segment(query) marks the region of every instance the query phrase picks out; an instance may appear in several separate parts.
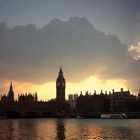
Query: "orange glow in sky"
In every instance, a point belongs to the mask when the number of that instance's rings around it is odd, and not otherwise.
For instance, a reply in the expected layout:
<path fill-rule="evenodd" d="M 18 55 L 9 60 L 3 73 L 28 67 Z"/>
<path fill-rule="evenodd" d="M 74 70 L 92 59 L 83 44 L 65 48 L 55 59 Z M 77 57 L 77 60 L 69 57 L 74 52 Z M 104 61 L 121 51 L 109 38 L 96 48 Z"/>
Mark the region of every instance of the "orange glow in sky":
<path fill-rule="evenodd" d="M 121 79 L 107 80 L 102 80 L 97 77 L 90 76 L 90 77 L 80 82 L 74 83 L 66 81 L 66 99 L 68 98 L 68 94 L 75 93 L 81 94 L 80 93 L 81 90 L 84 94 L 87 90 L 88 91 L 91 93 L 93 93 L 95 89 L 96 90 L 98 94 L 99 92 L 100 94 L 101 90 L 105 91 L 106 89 L 109 93 L 110 90 L 111 92 L 113 88 L 114 89 L 117 91 L 120 91 L 120 88 L 125 88 L 123 89 L 128 90 L 127 86 L 126 85 L 126 81 Z M 21 82 L 13 81 L 13 86 L 15 94 L 15 98 L 17 99 L 17 94 L 20 93 L 30 93 L 37 92 L 39 100 L 43 100 L 48 101 L 46 100 L 52 99 L 56 97 L 56 84 L 54 80 L 54 82 L 50 82 L 41 84 L 37 84 Z M 5 80 L 7 81 L 3 81 L 1 88 L 1 92 L 0 93 L 5 94 L 7 94 L 8 90 L 9 90 L 10 80 Z"/>

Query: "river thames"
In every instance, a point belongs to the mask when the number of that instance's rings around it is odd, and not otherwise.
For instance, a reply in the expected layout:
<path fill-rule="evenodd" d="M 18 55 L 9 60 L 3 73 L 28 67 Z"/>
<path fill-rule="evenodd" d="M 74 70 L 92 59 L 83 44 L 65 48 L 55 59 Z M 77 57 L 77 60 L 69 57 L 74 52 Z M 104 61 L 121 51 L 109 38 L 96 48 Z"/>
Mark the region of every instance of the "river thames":
<path fill-rule="evenodd" d="M 118 119 L 114 120 L 108 119 L 1 119 L 0 122 L 0 140 L 65 140 L 63 139 L 70 140 L 140 140 L 140 119 Z"/>

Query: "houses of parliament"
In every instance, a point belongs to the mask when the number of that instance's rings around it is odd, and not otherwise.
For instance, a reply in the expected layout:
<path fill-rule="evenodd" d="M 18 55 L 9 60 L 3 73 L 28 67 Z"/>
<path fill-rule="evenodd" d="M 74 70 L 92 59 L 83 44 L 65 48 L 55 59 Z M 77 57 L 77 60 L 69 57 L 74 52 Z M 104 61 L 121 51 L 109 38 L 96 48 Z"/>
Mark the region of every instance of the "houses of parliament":
<path fill-rule="evenodd" d="M 45 116 L 57 114 L 61 114 L 61 112 L 66 113 L 69 109 L 70 107 L 68 103 L 66 102 L 65 97 L 66 81 L 63 74 L 62 68 L 60 66 L 60 68 L 57 79 L 56 80 L 56 98 L 49 101 L 48 102 L 44 101 L 38 101 L 38 97 L 37 93 L 32 93 L 18 94 L 18 98 L 16 101 L 14 98 L 14 92 L 12 82 L 11 82 L 8 94 L 7 95 L 3 95 L 1 96 L 0 105 L 0 113 L 7 113 L 8 115 L 12 115 L 12 113 L 17 113 L 22 115 L 23 116 L 28 114 L 29 115 L 33 115 L 33 113 L 44 113 L 43 116 Z"/>
<path fill-rule="evenodd" d="M 63 74 L 62 68 L 60 66 L 59 75 L 58 73 L 58 78 L 56 80 L 56 102 L 61 103 L 65 103 L 65 90 L 66 82 L 64 77 Z M 18 102 L 37 102 L 38 100 L 37 93 L 32 93 L 34 94 L 28 93 L 29 94 L 25 93 L 27 94 L 18 94 Z M 11 82 L 8 94 L 6 95 L 2 95 L 1 98 L 1 102 L 4 103 L 11 103 L 15 102 L 14 98 L 14 94 L 12 82 Z"/>
<path fill-rule="evenodd" d="M 67 101 L 65 98 L 66 81 L 63 74 L 62 68 L 60 66 L 60 68 L 57 79 L 56 80 L 56 98 L 48 101 L 40 101 L 39 102 L 37 93 L 32 93 L 18 94 L 18 98 L 16 101 L 14 98 L 14 92 L 12 82 L 11 82 L 8 94 L 6 95 L 2 95 L 0 101 L 0 117 L 6 117 L 10 118 L 21 117 L 68 117 L 74 117 L 80 114 L 87 118 L 90 117 L 95 118 L 93 117 L 98 117 L 103 113 L 113 113 L 120 112 L 120 113 L 124 112 L 132 118 L 140 118 L 140 92 L 139 90 L 138 96 L 132 95 L 128 89 L 128 91 L 124 91 L 122 87 L 120 91 L 111 90 L 113 91 L 108 93 L 107 92 L 106 90 L 105 94 L 101 89 L 101 92 L 97 94 L 95 90 L 94 93 L 88 93 L 88 91 L 84 94 L 83 95 L 82 91 L 78 97 L 78 94 L 69 94 L 69 97 Z"/>

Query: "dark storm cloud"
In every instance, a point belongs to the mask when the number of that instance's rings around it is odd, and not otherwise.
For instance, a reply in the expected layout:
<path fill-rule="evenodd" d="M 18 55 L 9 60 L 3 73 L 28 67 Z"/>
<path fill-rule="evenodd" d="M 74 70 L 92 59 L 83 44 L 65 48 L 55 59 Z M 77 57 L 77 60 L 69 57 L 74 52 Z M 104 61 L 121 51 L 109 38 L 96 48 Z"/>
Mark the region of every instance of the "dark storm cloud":
<path fill-rule="evenodd" d="M 133 59 L 128 52 L 126 45 L 121 43 L 117 37 L 112 35 L 108 35 L 101 31 L 95 29 L 88 19 L 76 17 L 72 17 L 66 22 L 62 21 L 58 19 L 51 20 L 47 25 L 39 29 L 34 25 L 30 24 L 23 26 L 19 25 L 9 29 L 5 23 L 0 23 L 0 68 L 1 70 L 0 77 L 6 79 L 13 79 L 18 80 L 39 82 L 50 81 L 54 81 L 56 77 L 59 66 L 62 65 L 69 81 L 74 81 L 81 80 L 91 75 L 97 75 L 104 79 L 122 78 L 127 80 L 136 79 L 137 83 L 139 82 L 138 75 L 139 77 L 140 62 Z"/>
<path fill-rule="evenodd" d="M 7 23 L 10 27 L 17 25 L 25 25 L 29 23 L 34 24 L 40 27 L 46 23 L 47 25 L 50 20 L 54 18 L 58 18 L 62 20 L 66 20 L 70 17 L 74 16 L 78 16 L 87 17 L 97 28 L 114 35 L 119 36 L 120 40 L 130 45 L 132 45 L 136 40 L 137 36 L 139 36 L 140 32 L 140 24 L 139 26 L 140 20 L 140 0 L 11 0 L 0 0 L 0 22 L 3 21 Z"/>

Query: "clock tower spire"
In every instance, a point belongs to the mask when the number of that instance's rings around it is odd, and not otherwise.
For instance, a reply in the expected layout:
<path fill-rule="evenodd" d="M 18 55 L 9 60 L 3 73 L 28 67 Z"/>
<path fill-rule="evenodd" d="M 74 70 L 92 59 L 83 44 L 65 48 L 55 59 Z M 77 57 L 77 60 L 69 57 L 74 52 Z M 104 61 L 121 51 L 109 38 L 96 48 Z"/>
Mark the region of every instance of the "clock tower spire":
<path fill-rule="evenodd" d="M 13 89 L 12 82 L 11 82 L 8 94 L 8 101 L 10 102 L 14 102 L 14 93 Z"/>

